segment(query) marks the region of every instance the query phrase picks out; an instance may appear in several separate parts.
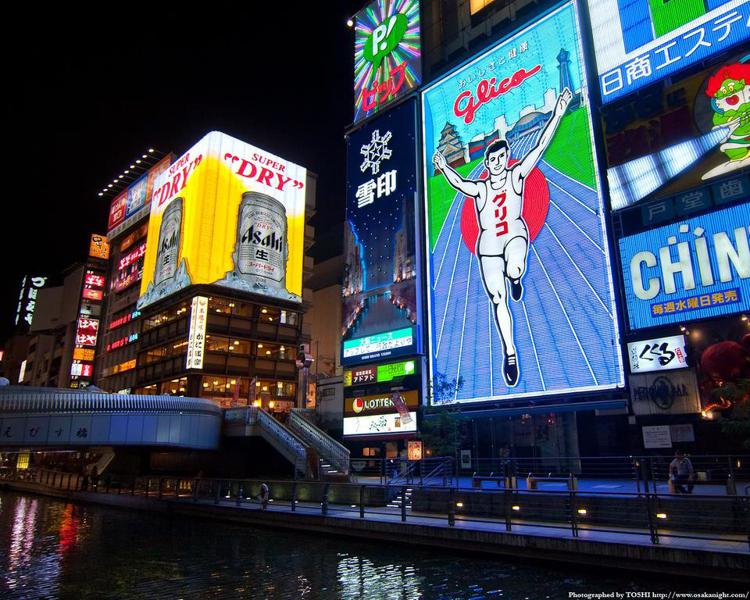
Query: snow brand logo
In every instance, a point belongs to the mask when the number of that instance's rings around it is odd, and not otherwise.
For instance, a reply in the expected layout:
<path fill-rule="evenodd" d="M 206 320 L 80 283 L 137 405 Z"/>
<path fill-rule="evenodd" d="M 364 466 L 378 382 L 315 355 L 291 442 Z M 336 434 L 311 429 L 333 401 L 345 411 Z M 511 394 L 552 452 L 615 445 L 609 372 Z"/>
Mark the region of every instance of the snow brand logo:
<path fill-rule="evenodd" d="M 457 95 L 453 108 L 454 114 L 458 117 L 462 117 L 467 125 L 472 123 L 479 108 L 485 104 L 521 85 L 525 80 L 539 72 L 542 67 L 538 64 L 528 71 L 522 68 L 512 75 L 503 79 L 498 84 L 495 77 L 488 80 L 481 80 L 477 85 L 475 97 L 472 91 L 467 90 Z"/>

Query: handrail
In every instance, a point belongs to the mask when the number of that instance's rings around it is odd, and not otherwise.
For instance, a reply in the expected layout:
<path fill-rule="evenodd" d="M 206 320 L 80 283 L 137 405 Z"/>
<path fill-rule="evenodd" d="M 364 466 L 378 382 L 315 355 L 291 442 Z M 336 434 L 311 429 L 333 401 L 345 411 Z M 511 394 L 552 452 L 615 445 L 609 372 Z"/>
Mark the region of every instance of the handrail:
<path fill-rule="evenodd" d="M 257 410 L 256 416 L 257 422 L 261 427 L 265 431 L 281 442 L 287 447 L 293 450 L 298 459 L 305 459 L 307 455 L 307 445 L 292 432 L 264 410 Z"/>
<path fill-rule="evenodd" d="M 349 473 L 350 452 L 347 448 L 305 419 L 300 415 L 292 411 L 289 418 L 289 427 L 303 439 L 307 443 L 315 448 L 322 457 L 330 461 L 335 468 L 345 474 Z"/>

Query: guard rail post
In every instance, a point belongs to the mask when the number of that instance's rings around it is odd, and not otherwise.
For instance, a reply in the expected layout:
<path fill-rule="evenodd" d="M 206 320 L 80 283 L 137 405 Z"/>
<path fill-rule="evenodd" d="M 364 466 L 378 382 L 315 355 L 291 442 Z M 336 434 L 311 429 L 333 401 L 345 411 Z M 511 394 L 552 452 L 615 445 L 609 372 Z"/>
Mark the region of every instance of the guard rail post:
<path fill-rule="evenodd" d="M 200 479 L 194 478 L 193 481 L 192 497 L 194 503 L 197 503 L 198 497 L 198 487 Z"/>
<path fill-rule="evenodd" d="M 330 483 L 325 483 L 324 485 L 323 496 L 321 506 L 321 511 L 324 516 L 328 514 L 328 495 Z"/>
<path fill-rule="evenodd" d="M 157 481 L 157 499 L 160 500 L 162 499 L 163 491 L 163 478 L 159 477 Z"/>
<path fill-rule="evenodd" d="M 364 498 L 365 486 L 363 485 L 360 486 L 359 502 L 360 518 L 362 519 L 366 518 L 365 517 Z"/>
<path fill-rule="evenodd" d="M 406 492 L 407 488 L 403 485 L 401 488 L 401 521 L 404 522 L 406 521 Z"/>
<path fill-rule="evenodd" d="M 571 521 L 571 529 L 573 537 L 579 537 L 578 524 L 577 514 L 576 497 L 576 493 L 574 489 L 569 490 L 570 519 Z"/>
<path fill-rule="evenodd" d="M 296 511 L 297 497 L 297 484 L 296 480 L 292 482 L 291 493 L 291 511 L 294 512 Z"/>
<path fill-rule="evenodd" d="M 217 480 L 214 480 L 215 489 L 214 498 L 214 504 L 219 504 L 220 499 L 220 495 L 221 489 L 220 480 L 216 479 Z"/>
<path fill-rule="evenodd" d="M 236 506 L 240 506 L 241 505 L 241 501 L 244 494 L 244 487 L 242 482 L 240 481 L 238 484 Z"/>
<path fill-rule="evenodd" d="M 651 542 L 656 545 L 659 544 L 658 530 L 656 524 L 654 520 L 653 505 L 653 495 L 649 493 L 645 493 L 645 498 L 648 521 L 649 530 Z"/>
<path fill-rule="evenodd" d="M 449 493 L 448 521 L 449 526 L 455 526 L 455 489 L 451 486 Z"/>

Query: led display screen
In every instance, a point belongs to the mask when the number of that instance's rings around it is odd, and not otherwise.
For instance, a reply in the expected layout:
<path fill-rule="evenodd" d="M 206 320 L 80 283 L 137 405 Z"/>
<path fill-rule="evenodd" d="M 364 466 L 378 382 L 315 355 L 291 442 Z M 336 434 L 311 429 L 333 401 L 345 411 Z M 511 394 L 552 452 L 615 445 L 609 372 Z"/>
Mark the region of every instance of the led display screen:
<path fill-rule="evenodd" d="M 635 329 L 694 320 L 748 310 L 750 295 L 750 253 L 747 224 L 750 220 L 750 204 L 745 203 L 620 239 L 619 243 L 626 302 L 630 328 Z"/>
<path fill-rule="evenodd" d="M 99 326 L 99 320 L 85 317 L 79 317 L 77 325 L 76 339 L 75 344 L 81 346 L 96 347 L 97 338 Z"/>
<path fill-rule="evenodd" d="M 386 383 L 405 376 L 415 374 L 416 370 L 416 362 L 412 360 L 390 363 L 378 365 L 365 366 L 346 370 L 344 376 L 344 383 L 345 387 L 375 383 Z"/>
<path fill-rule="evenodd" d="M 628 343 L 627 348 L 631 373 L 641 373 L 655 371 L 663 371 L 688 367 L 685 346 L 685 339 L 684 335 L 679 335 Z"/>
<path fill-rule="evenodd" d="M 342 324 L 342 365 L 350 365 L 416 353 L 418 349 L 419 300 L 417 292 L 416 161 L 416 102 L 409 101 L 374 120 L 349 136 L 347 142 L 347 196 L 344 244 L 345 265 L 344 270 Z"/>
<path fill-rule="evenodd" d="M 603 102 L 609 102 L 673 74 L 744 41 L 749 39 L 750 2 L 745 0 L 626 0 L 588 0 L 589 9 L 599 80 Z"/>
<path fill-rule="evenodd" d="M 417 87 L 421 81 L 420 13 L 418 0 L 375 0 L 355 16 L 354 92 L 355 105 L 354 123 L 374 114 L 386 105 Z"/>
<path fill-rule="evenodd" d="M 434 84 L 423 93 L 424 151 L 431 378 L 454 383 L 454 392 L 433 402 L 474 402 L 613 388 L 624 384 L 601 192 L 593 153 L 592 128 L 575 4 L 568 3 L 550 12 Z"/>
<path fill-rule="evenodd" d="M 194 284 L 212 284 L 288 301 L 301 302 L 304 243 L 305 198 L 307 174 L 304 168 L 227 135 L 215 131 L 206 135 L 156 179 L 151 205 L 148 239 L 138 304 L 139 309 Z"/>
<path fill-rule="evenodd" d="M 739 175 L 739 170 L 750 166 L 747 139 L 750 134 L 750 124 L 746 121 L 750 111 L 750 56 L 743 52 L 730 57 L 722 63 L 675 81 L 651 88 L 635 97 L 602 109 L 612 209 L 622 209 L 657 191 L 659 197 L 674 195 L 699 186 L 723 183 L 723 179 Z M 719 203 L 737 195 L 731 186 L 717 187 Z M 699 199 L 693 193 L 687 202 L 688 211 Z"/>

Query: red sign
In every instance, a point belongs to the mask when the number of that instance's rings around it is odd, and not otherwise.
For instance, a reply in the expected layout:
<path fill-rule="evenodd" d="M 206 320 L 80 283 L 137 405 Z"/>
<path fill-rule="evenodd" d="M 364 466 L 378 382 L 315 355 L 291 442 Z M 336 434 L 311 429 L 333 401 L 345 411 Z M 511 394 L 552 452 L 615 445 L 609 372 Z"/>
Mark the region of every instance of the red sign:
<path fill-rule="evenodd" d="M 86 287 L 92 288 L 103 289 L 105 285 L 105 278 L 103 275 L 99 275 L 91 271 L 86 271 L 84 282 Z"/>
<path fill-rule="evenodd" d="M 122 270 L 126 268 L 135 262 L 140 258 L 144 256 L 146 252 L 146 243 L 143 243 L 134 250 L 126 255 L 120 258 L 118 265 L 118 270 Z"/>
<path fill-rule="evenodd" d="M 78 319 L 78 326 L 76 336 L 76 345 L 94 347 L 96 346 L 99 324 L 99 320 L 82 317 Z"/>
<path fill-rule="evenodd" d="M 126 324 L 130 322 L 134 319 L 140 316 L 140 311 L 135 311 L 117 318 L 109 323 L 109 329 L 111 330 L 117 328 Z"/>
<path fill-rule="evenodd" d="M 130 247 L 140 239 L 146 236 L 148 231 L 148 223 L 146 223 L 134 231 L 124 238 L 120 244 L 120 251 L 123 252 Z"/>
<path fill-rule="evenodd" d="M 108 222 L 108 230 L 112 229 L 123 221 L 125 217 L 127 202 L 127 189 L 114 199 L 111 205 Z"/>
<path fill-rule="evenodd" d="M 103 291 L 99 290 L 90 289 L 84 288 L 83 292 L 82 297 L 89 300 L 100 301 L 103 299 Z"/>

